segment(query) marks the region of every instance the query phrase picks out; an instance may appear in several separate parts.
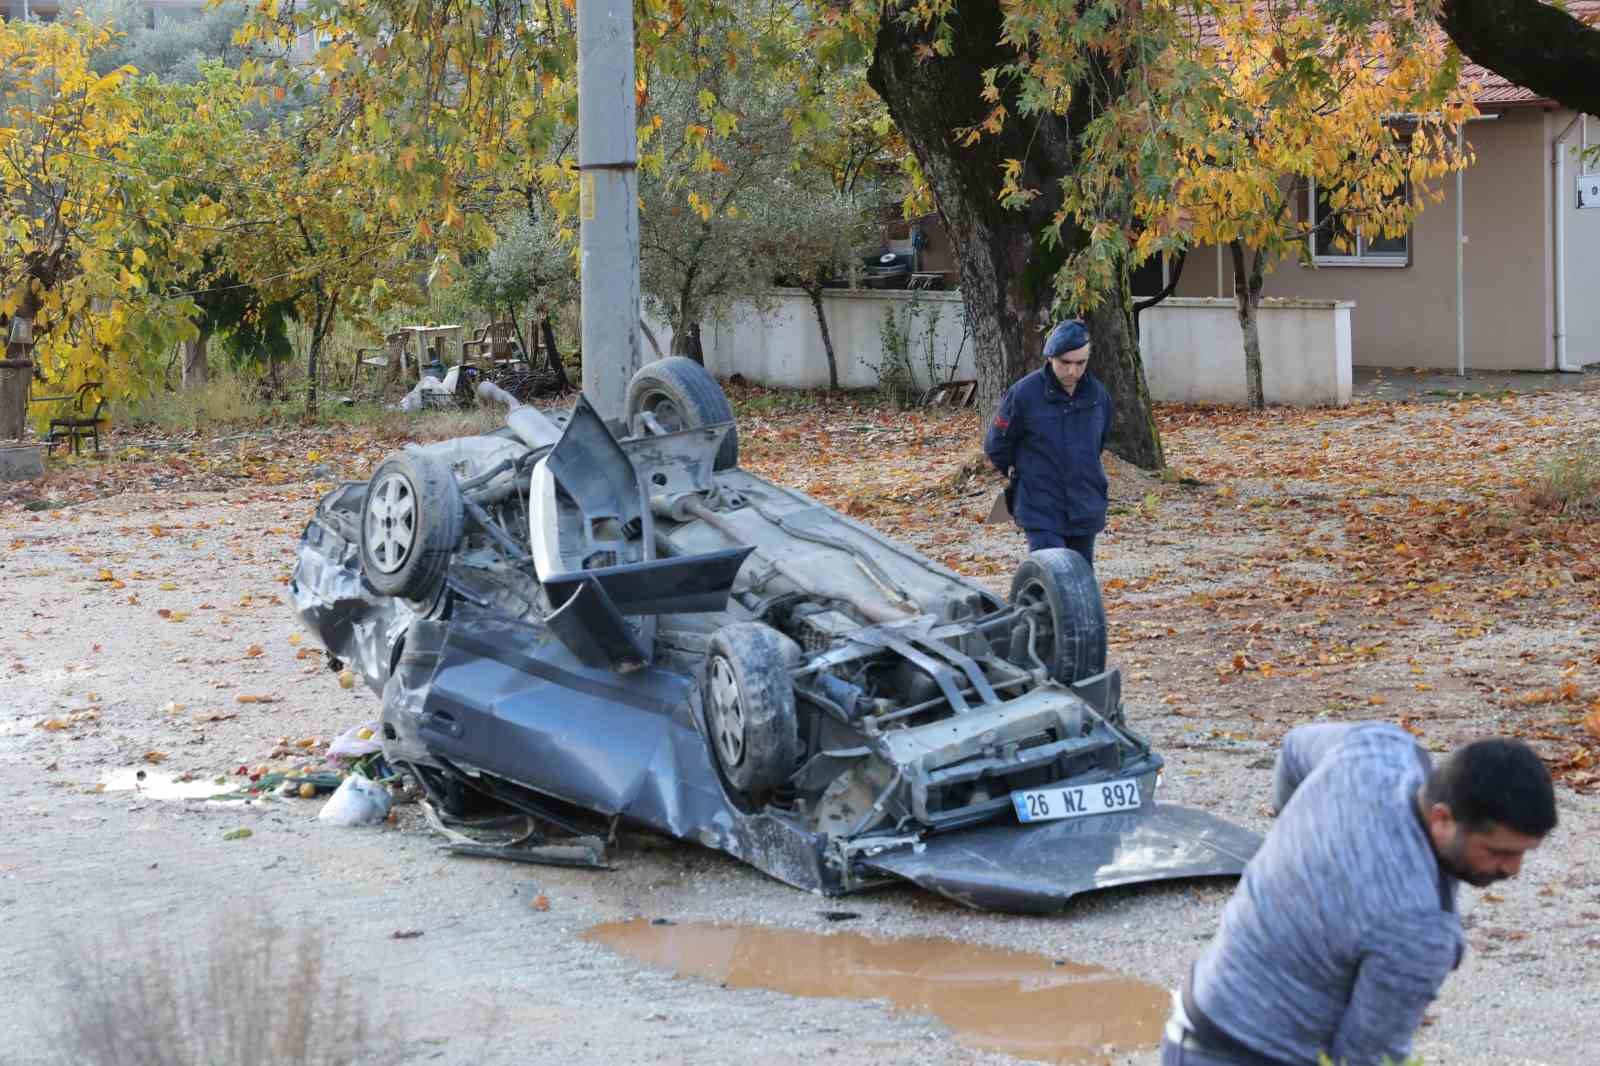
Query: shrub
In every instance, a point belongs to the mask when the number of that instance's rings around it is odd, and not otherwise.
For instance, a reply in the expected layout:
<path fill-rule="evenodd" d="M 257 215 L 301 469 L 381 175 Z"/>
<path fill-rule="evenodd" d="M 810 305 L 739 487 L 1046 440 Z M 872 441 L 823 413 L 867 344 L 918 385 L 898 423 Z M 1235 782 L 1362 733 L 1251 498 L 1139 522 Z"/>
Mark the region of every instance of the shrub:
<path fill-rule="evenodd" d="M 147 424 L 166 430 L 191 430 L 219 424 L 258 422 L 268 416 L 268 408 L 261 395 L 261 377 L 250 369 L 236 369 L 219 360 L 204 386 L 195 390 L 163 391 L 129 402 L 120 421 Z"/>
<path fill-rule="evenodd" d="M 1567 451 L 1555 455 L 1546 460 L 1532 491 L 1532 501 L 1536 507 L 1570 515 L 1600 515 L 1600 433 L 1588 437 Z"/>
<path fill-rule="evenodd" d="M 288 938 L 267 919 L 234 919 L 216 926 L 202 955 L 172 957 L 158 945 L 121 945 L 121 952 L 69 947 L 62 968 L 67 987 L 51 1033 L 60 1063 L 93 1063 L 97 1066 L 190 1066 L 227 1063 L 231 1066 L 332 1066 L 382 1060 L 370 1043 L 365 1011 L 336 976 L 324 972 L 321 939 L 312 931 Z"/>

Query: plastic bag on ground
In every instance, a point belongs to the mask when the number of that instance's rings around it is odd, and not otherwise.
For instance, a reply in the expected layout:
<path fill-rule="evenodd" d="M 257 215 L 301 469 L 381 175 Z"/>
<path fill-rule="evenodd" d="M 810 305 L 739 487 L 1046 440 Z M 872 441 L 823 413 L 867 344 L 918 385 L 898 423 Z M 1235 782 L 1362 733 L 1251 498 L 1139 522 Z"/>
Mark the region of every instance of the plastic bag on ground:
<path fill-rule="evenodd" d="M 344 780 L 318 814 L 319 819 L 340 826 L 355 826 L 382 822 L 388 815 L 391 801 L 388 791 L 381 785 L 357 774 L 352 774 Z"/>
<path fill-rule="evenodd" d="M 329 761 L 344 759 L 359 759 L 381 750 L 381 744 L 378 738 L 379 726 L 378 721 L 371 721 L 351 728 L 343 733 L 330 744 L 327 754 Z M 358 735 L 364 730 L 368 732 L 368 737 L 364 740 Z"/>

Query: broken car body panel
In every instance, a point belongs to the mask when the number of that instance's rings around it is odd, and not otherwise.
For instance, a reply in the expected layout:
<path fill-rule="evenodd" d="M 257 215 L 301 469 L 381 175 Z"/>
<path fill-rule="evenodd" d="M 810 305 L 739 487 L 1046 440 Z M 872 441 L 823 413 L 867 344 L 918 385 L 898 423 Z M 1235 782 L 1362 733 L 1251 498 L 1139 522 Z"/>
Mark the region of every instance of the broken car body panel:
<path fill-rule="evenodd" d="M 1103 668 L 1103 618 L 1093 580 L 1076 556 L 1055 558 L 1054 595 L 1009 605 L 979 586 L 798 493 L 731 466 L 716 470 L 728 424 L 695 425 L 657 403 L 619 434 L 582 403 L 565 418 L 517 407 L 499 433 L 406 449 L 416 505 L 385 532 L 389 544 L 428 544 L 440 529 L 462 529 L 437 582 L 421 571 L 404 597 L 376 591 L 361 539 L 372 524 L 363 483 L 341 486 L 322 501 L 302 540 L 292 590 L 296 608 L 332 655 L 353 665 L 381 697 L 384 752 L 444 804 L 482 795 L 580 832 L 611 817 L 726 851 L 793 886 L 830 895 L 907 879 L 970 906 L 1019 911 L 1055 910 L 1079 892 L 1126 882 L 1241 873 L 1259 838 L 1210 816 L 1155 802 L 1161 758 L 1123 722 L 1118 674 Z M 1021 825 L 1013 791 L 1104 784 L 1137 782 L 1136 809 Z M 1061 674 L 1061 633 L 1099 649 L 1084 677 Z M 429 487 L 443 471 L 455 480 L 461 498 Z M 691 378 L 687 403 L 704 401 L 707 385 Z M 426 509 L 462 507 L 456 526 Z"/>
<path fill-rule="evenodd" d="M 869 868 L 902 878 L 974 908 L 1019 912 L 1046 912 L 1059 909 L 1074 895 L 1091 890 L 1164 879 L 1203 876 L 1242 869 L 1260 844 L 1257 835 L 1200 810 L 1153 803 L 1149 809 L 1027 826 L 994 825 L 933 838 L 924 847 L 899 849 L 866 860 Z"/>

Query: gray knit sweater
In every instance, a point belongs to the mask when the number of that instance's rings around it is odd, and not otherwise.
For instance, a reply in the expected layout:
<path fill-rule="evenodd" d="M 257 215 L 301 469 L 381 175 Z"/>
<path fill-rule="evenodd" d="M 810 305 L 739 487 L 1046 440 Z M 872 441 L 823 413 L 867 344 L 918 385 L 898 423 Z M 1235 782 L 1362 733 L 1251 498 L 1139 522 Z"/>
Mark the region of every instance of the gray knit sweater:
<path fill-rule="evenodd" d="M 1193 975 L 1192 1000 L 1209 1021 L 1246 1047 L 1286 1064 L 1311 1064 L 1321 1052 L 1343 1066 L 1377 1066 L 1387 1057 L 1399 1064 L 1407 1055 L 1422 1014 L 1460 958 L 1465 940 L 1455 908 L 1455 879 L 1441 871 L 1415 807 L 1415 795 L 1427 772 L 1427 756 L 1407 733 L 1386 723 L 1301 726 L 1286 737 L 1278 763 L 1276 789 L 1281 812 L 1226 908 L 1217 935 L 1198 960 Z"/>

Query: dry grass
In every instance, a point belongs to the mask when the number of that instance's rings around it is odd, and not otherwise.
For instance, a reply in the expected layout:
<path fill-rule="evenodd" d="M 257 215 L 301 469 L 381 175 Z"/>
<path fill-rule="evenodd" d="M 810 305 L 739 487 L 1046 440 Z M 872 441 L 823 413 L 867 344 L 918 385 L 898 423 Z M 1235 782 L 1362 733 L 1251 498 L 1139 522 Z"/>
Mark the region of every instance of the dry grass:
<path fill-rule="evenodd" d="M 69 949 L 62 970 L 68 984 L 52 1036 L 60 1063 L 118 1066 L 337 1066 L 386 1058 L 371 1046 L 366 1009 L 338 978 L 324 970 L 321 940 L 311 931 L 289 938 L 266 919 L 219 923 L 202 954 L 178 956 L 157 946 L 123 950 L 109 963 L 100 950 Z"/>
<path fill-rule="evenodd" d="M 1545 462 L 1532 492 L 1533 503 L 1540 508 L 1570 515 L 1600 515 L 1600 435 L 1594 435 L 1565 452 L 1555 455 Z"/>
<path fill-rule="evenodd" d="M 506 425 L 506 410 L 496 405 L 459 409 L 447 409 L 424 411 L 409 415 L 396 415 L 391 417 L 410 419 L 410 432 L 415 439 L 422 441 L 444 440 L 457 437 L 485 434 Z"/>
<path fill-rule="evenodd" d="M 209 426 L 259 422 L 267 415 L 268 407 L 261 399 L 259 376 L 248 372 L 240 372 L 219 364 L 212 368 L 212 373 L 204 388 L 189 391 L 159 392 L 128 403 L 119 420 L 150 425 L 169 430 L 194 430 Z"/>

